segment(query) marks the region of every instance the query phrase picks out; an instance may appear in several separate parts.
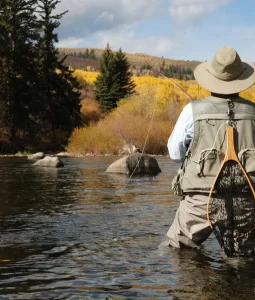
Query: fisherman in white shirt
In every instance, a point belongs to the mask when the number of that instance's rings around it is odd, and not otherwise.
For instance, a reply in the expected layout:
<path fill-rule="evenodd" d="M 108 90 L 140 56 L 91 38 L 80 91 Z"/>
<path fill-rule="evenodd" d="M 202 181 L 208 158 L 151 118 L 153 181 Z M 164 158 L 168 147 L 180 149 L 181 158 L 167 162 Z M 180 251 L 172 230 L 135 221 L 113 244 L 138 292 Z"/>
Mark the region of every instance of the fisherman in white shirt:
<path fill-rule="evenodd" d="M 172 133 L 168 141 L 168 149 L 170 156 L 171 159 L 176 162 L 182 162 L 185 156 L 188 147 L 193 137 L 193 118 L 191 102 L 184 107 L 184 108 L 180 115 Z"/>
<path fill-rule="evenodd" d="M 241 113 L 237 109 L 241 109 L 243 119 L 240 122 L 246 126 L 244 130 L 246 131 L 239 140 L 240 151 L 244 148 L 255 148 L 255 138 L 253 132 L 255 132 L 255 121 L 251 122 L 248 118 L 255 109 L 255 104 L 239 97 L 239 92 L 247 89 L 255 83 L 255 68 L 253 64 L 243 62 L 236 51 L 230 47 L 224 46 L 218 50 L 212 61 L 208 61 L 197 66 L 194 72 L 195 78 L 199 85 L 210 91 L 212 95 L 204 99 L 193 101 L 185 106 L 178 119 L 174 129 L 168 141 L 168 147 L 170 158 L 174 161 L 182 164 L 172 184 L 174 192 L 181 197 L 180 204 L 172 224 L 167 233 L 167 237 L 166 244 L 177 248 L 186 247 L 198 248 L 201 244 L 213 232 L 207 218 L 207 203 L 209 194 L 213 181 L 217 174 L 216 159 L 212 158 L 213 151 L 221 153 L 223 144 L 225 138 L 226 120 L 228 113 L 228 106 L 230 102 L 234 104 L 233 114 Z M 236 123 L 238 128 L 239 120 Z"/>

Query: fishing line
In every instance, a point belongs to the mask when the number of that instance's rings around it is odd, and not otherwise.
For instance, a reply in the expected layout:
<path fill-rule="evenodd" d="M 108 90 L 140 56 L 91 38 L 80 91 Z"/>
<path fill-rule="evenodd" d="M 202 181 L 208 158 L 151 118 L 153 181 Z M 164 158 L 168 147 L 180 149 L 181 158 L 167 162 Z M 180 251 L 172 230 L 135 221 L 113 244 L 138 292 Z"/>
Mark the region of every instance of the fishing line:
<path fill-rule="evenodd" d="M 191 96 L 183 89 L 171 79 L 167 77 L 161 73 L 160 72 L 160 76 L 161 76 L 166 79 L 168 80 L 176 87 L 185 94 L 188 98 L 191 103 L 193 100 Z"/>
<path fill-rule="evenodd" d="M 133 171 L 129 177 L 123 188 L 122 188 L 115 193 L 119 193 L 123 191 L 127 186 L 134 174 L 137 168 L 138 167 L 146 148 L 148 139 L 151 129 L 155 114 L 156 108 L 158 102 L 158 98 L 156 96 L 156 100 L 153 109 L 152 115 L 148 129 L 145 141 L 141 154 Z M 190 102 L 193 101 L 193 100 L 189 94 L 185 91 L 177 84 L 171 79 L 160 73 L 161 74 L 159 75 L 168 80 L 176 87 L 187 96 Z"/>
<path fill-rule="evenodd" d="M 125 189 L 133 176 L 137 168 L 138 167 L 146 148 L 148 139 L 152 126 L 152 125 L 154 118 L 157 104 L 158 100 L 158 97 L 156 97 L 156 100 L 153 109 L 151 118 L 146 137 L 143 148 L 142 149 L 141 154 L 133 171 L 129 177 L 124 187 L 117 191 L 117 193 L 119 193 Z"/>
<path fill-rule="evenodd" d="M 220 131 L 225 124 L 228 124 L 229 121 L 227 121 L 223 123 L 218 130 L 216 134 L 214 142 L 212 146 L 209 150 L 209 151 L 206 156 L 202 159 L 198 161 L 196 161 L 191 158 L 192 161 L 198 164 L 199 164 L 204 160 L 207 158 L 207 157 L 212 151 L 216 143 L 218 135 Z M 167 77 L 161 73 L 160 74 L 161 76 L 167 79 L 176 87 L 180 90 L 187 96 L 190 101 L 194 101 L 193 100 L 190 95 L 187 94 L 189 93 L 187 93 L 178 85 L 171 79 Z M 197 94 L 199 94 L 199 88 L 200 88 L 198 84 Z"/>

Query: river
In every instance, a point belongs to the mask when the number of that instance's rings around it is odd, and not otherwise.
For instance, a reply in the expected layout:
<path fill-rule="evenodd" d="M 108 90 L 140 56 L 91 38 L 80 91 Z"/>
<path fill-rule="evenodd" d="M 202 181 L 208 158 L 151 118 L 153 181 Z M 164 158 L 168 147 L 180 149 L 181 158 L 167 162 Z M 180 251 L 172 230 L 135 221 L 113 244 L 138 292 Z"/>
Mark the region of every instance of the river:
<path fill-rule="evenodd" d="M 177 169 L 176 165 L 171 162 L 168 157 L 157 157 L 162 173 L 155 177 L 132 178 L 127 184 L 127 177 L 120 175 L 112 175 L 105 173 L 106 168 L 118 158 L 114 157 L 87 157 L 83 158 L 63 158 L 65 167 L 61 169 L 49 169 L 32 166 L 31 162 L 25 158 L 0 158 L 0 299 L 118 299 L 201 299 L 205 300 L 226 299 L 255 299 L 255 260 L 251 258 L 225 258 L 212 234 L 199 250 L 162 248 L 158 247 L 164 240 L 167 231 L 174 217 L 180 200 L 171 193 L 171 181 Z"/>

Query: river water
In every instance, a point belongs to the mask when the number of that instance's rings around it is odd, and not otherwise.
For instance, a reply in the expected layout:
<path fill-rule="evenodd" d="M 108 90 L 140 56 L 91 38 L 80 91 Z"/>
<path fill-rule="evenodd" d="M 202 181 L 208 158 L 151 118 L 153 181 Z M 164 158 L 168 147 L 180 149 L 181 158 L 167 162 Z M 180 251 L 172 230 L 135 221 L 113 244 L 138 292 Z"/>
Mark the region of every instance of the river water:
<path fill-rule="evenodd" d="M 155 177 L 132 178 L 124 189 L 127 178 L 121 175 L 112 175 L 105 173 L 106 169 L 117 157 L 87 157 L 85 158 L 64 158 L 65 167 L 61 169 L 51 169 L 35 167 L 26 158 L 0 158 L 0 299 L 162 299 L 211 299 L 255 299 L 255 259 L 228 259 L 224 257 L 213 235 L 206 241 L 200 250 L 162 248 L 158 246 L 164 241 L 166 232 L 174 217 L 179 201 L 171 192 L 171 180 L 178 167 L 166 157 L 156 157 L 163 173 Z"/>

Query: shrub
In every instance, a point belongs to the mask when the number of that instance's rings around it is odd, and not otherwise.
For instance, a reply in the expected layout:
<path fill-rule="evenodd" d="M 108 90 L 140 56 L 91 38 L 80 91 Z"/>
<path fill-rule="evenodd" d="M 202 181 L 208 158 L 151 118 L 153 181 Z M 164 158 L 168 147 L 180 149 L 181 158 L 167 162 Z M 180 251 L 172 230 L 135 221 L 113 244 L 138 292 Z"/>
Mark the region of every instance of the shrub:
<path fill-rule="evenodd" d="M 108 153 L 111 154 L 118 154 L 120 148 L 126 143 L 135 145 L 146 153 L 163 154 L 167 154 L 167 140 L 179 113 L 181 105 L 178 101 L 178 97 L 172 101 L 158 101 L 156 96 L 157 94 L 157 89 L 144 87 L 140 89 L 136 95 L 134 95 L 127 100 L 120 101 L 118 107 L 104 118 L 97 123 L 84 128 L 76 129 L 72 135 L 67 150 L 72 153 L 78 155 L 83 155 L 87 153 L 102 154 Z"/>
<path fill-rule="evenodd" d="M 127 99 L 123 99 L 118 102 L 118 107 L 98 122 L 83 128 L 77 129 L 72 134 L 68 147 L 68 151 L 77 154 L 82 155 L 86 153 L 102 154 L 106 153 L 113 154 L 117 154 L 119 149 L 126 143 L 134 145 L 142 150 L 144 148 L 145 153 L 158 154 L 167 154 L 167 140 L 172 131 L 178 117 L 182 109 L 189 101 L 186 95 L 182 92 L 168 80 L 162 77 L 157 78 L 150 76 L 133 77 L 136 84 L 136 93 Z M 172 80 L 185 91 L 194 99 L 203 98 L 211 94 L 201 87 L 194 81 L 181 81 L 174 79 Z M 96 121 L 98 114 L 96 103 L 85 100 L 83 104 L 82 112 L 84 116 L 85 120 Z M 254 97 L 255 85 L 249 89 L 241 93 L 242 96 L 250 100 L 254 101 Z"/>
<path fill-rule="evenodd" d="M 122 142 L 117 138 L 112 133 L 107 126 L 106 120 L 105 119 L 96 124 L 92 124 L 87 127 L 81 128 L 76 128 L 72 134 L 70 141 L 67 147 L 67 151 L 75 155 L 85 155 L 88 153 L 92 153 L 96 155 L 110 153 L 115 155 L 117 154 Z"/>
<path fill-rule="evenodd" d="M 82 123 L 85 125 L 87 125 L 91 123 L 91 122 L 95 123 L 95 122 L 99 121 L 99 120 L 101 116 L 101 112 L 99 103 L 93 99 L 87 98 L 88 99 L 83 99 L 81 102 L 81 111 L 80 109 Z"/>

